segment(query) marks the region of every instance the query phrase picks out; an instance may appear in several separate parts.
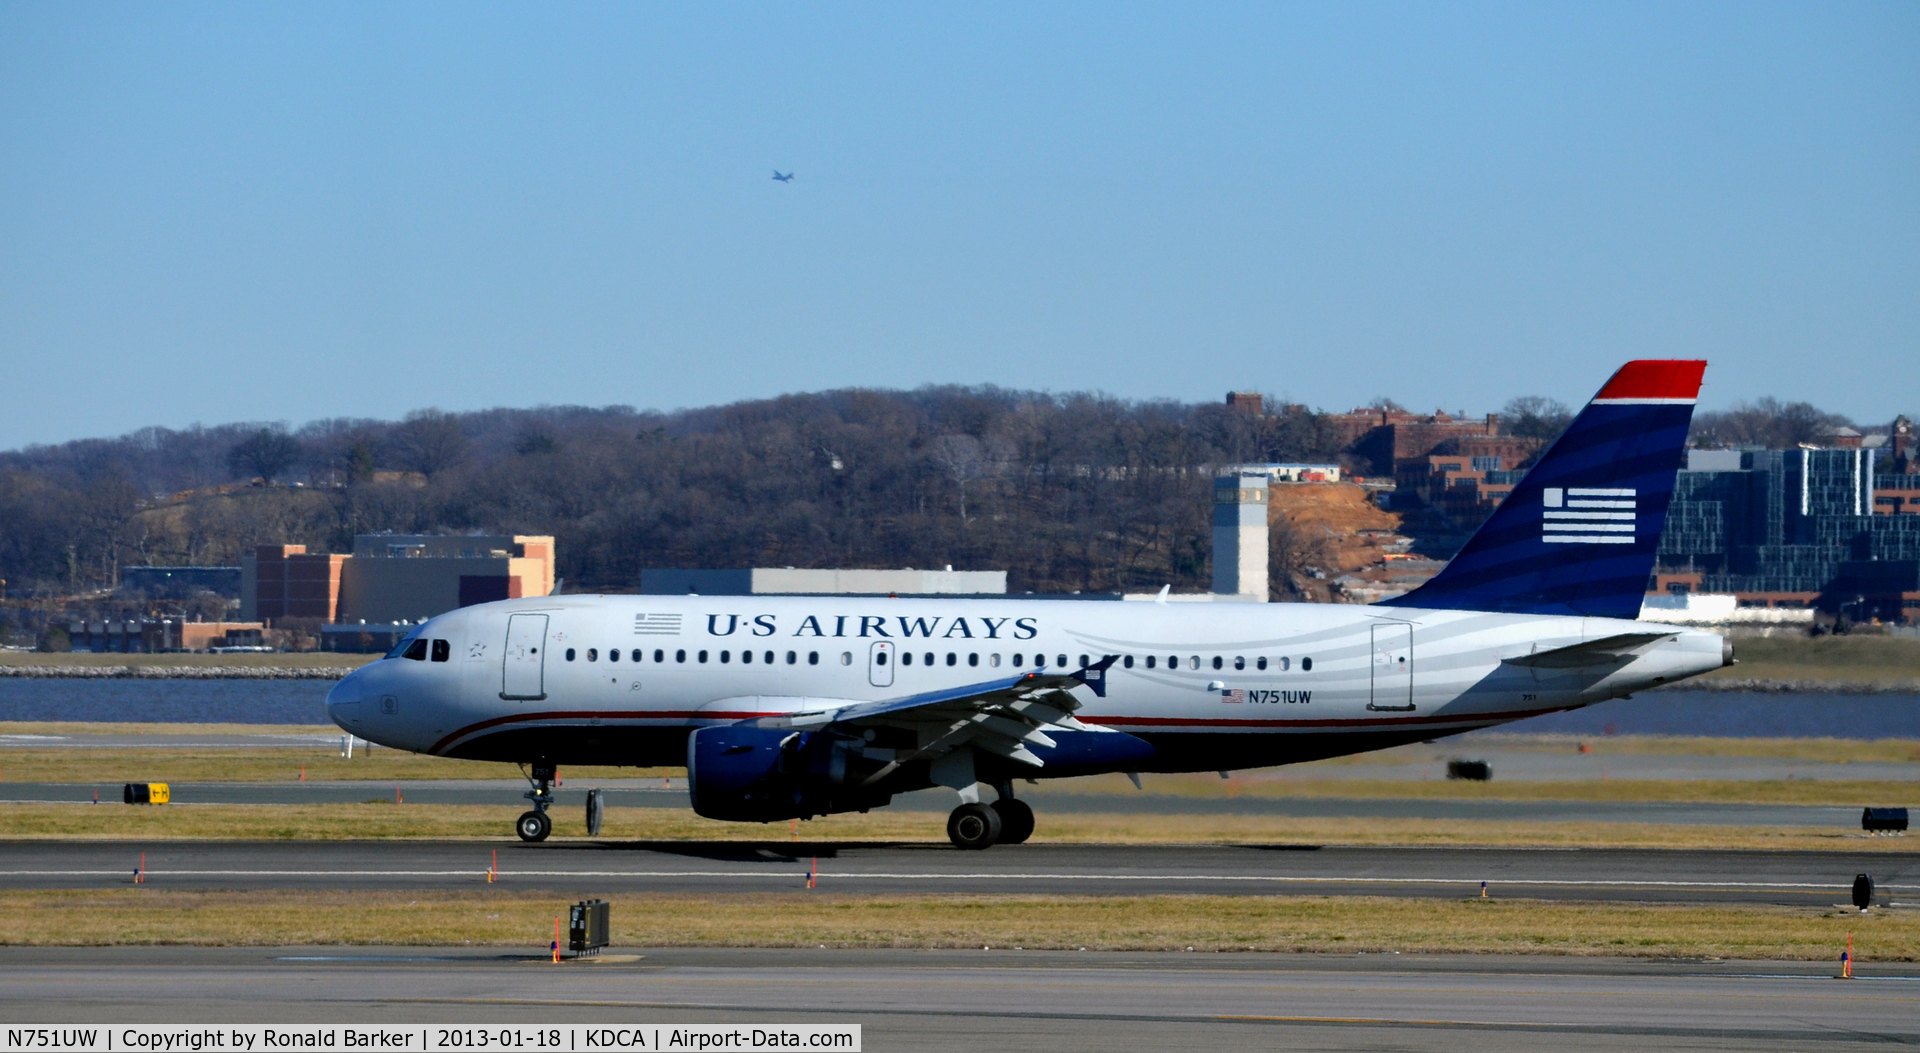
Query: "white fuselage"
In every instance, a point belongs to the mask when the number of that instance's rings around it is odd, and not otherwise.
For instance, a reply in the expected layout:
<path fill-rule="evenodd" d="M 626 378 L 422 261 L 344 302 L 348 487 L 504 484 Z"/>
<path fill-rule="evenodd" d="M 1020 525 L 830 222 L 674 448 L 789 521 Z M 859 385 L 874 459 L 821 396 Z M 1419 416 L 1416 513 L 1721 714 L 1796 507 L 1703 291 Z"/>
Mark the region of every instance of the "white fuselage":
<path fill-rule="evenodd" d="M 1148 738 L 1160 751 L 1152 770 L 1223 770 L 1352 753 L 1581 706 L 1720 668 L 1731 655 L 1714 633 L 1621 620 L 1340 605 L 1043 600 L 578 595 L 501 601 L 448 612 L 425 623 L 416 636 L 433 642 L 425 659 L 385 658 L 348 675 L 328 696 L 329 715 L 341 727 L 372 742 L 409 751 L 507 761 L 647 765 L 682 763 L 687 735 L 694 728 L 821 707 L 823 700 L 879 701 L 1122 656 L 1108 672 L 1105 697 L 1081 687 L 1079 720 Z M 1625 633 L 1672 633 L 1611 662 L 1565 669 L 1503 661 Z"/>

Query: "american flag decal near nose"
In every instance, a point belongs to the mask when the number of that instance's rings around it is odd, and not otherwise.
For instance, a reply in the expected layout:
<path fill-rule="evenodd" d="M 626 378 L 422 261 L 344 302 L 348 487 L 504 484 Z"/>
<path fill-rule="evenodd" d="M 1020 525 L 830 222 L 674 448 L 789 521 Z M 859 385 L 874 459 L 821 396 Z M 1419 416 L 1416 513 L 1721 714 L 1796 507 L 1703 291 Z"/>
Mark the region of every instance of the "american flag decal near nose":
<path fill-rule="evenodd" d="M 1547 488 L 1543 492 L 1544 519 L 1542 540 L 1551 543 L 1630 544 L 1634 541 L 1636 513 L 1636 490 L 1628 488 Z"/>

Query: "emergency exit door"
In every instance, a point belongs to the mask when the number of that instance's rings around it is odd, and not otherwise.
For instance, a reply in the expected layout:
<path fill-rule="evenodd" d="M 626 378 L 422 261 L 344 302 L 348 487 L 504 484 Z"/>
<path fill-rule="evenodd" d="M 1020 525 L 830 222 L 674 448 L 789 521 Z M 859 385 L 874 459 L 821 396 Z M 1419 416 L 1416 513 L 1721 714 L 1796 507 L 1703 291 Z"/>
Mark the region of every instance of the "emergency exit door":
<path fill-rule="evenodd" d="M 871 645 L 869 663 L 869 678 L 872 685 L 878 687 L 890 687 L 894 680 L 894 646 L 891 642 L 877 641 Z"/>
<path fill-rule="evenodd" d="M 506 700 L 545 700 L 543 674 L 548 616 L 543 614 L 511 614 L 509 620 L 503 663 L 503 686 L 500 697 Z"/>
<path fill-rule="evenodd" d="M 1371 626 L 1371 699 L 1368 709 L 1378 711 L 1411 711 L 1415 709 L 1412 694 L 1411 625 L 1406 623 L 1385 623 Z"/>

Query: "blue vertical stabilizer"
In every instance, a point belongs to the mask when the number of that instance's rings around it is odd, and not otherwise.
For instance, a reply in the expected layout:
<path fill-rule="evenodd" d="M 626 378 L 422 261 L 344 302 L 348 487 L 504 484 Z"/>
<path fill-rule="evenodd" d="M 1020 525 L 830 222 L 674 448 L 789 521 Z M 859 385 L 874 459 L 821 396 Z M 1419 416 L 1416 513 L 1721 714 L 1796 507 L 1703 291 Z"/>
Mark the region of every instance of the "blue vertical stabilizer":
<path fill-rule="evenodd" d="M 1694 360 L 1638 360 L 1625 364 L 1589 403 L 1445 568 L 1418 590 L 1381 603 L 1385 606 L 1626 618 L 1637 618 L 1653 566 L 1706 362 Z"/>

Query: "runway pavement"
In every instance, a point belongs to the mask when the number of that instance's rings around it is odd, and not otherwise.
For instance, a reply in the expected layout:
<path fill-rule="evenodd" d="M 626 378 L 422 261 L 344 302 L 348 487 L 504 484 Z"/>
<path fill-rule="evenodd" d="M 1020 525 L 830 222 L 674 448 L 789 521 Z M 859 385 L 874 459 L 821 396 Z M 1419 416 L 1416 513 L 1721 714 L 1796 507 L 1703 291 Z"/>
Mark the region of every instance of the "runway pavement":
<path fill-rule="evenodd" d="M 1240 796 L 1225 797 L 1116 793 L 1068 793 L 1024 787 L 1021 796 L 1035 807 L 1043 825 L 1047 814 L 1226 815 L 1269 816 L 1277 818 L 1448 819 L 1541 822 L 1605 822 L 1692 825 L 1858 829 L 1862 810 L 1858 807 L 1754 804 Z M 405 802 L 416 804 L 520 804 L 525 784 L 490 780 L 439 780 L 402 782 L 174 783 L 170 787 L 174 805 L 215 804 L 296 805 L 394 801 L 396 789 Z M 118 804 L 123 784 L 0 783 L 0 803 L 90 803 L 97 793 L 102 804 Z M 660 789 L 656 779 L 595 783 L 606 790 L 610 824 L 616 829 L 623 808 L 691 808 L 685 788 Z M 890 807 L 905 811 L 946 813 L 954 806 L 953 792 L 939 788 L 897 796 Z M 588 786 L 578 785 L 556 791 L 557 808 L 571 811 L 583 807 Z"/>
<path fill-rule="evenodd" d="M 861 1024 L 864 1049 L 876 1051 L 1207 1049 L 1577 1050 L 1635 1048 L 1774 1050 L 1920 1044 L 1920 968 L 1862 963 L 1857 981 L 1836 981 L 1834 964 L 1473 956 L 1332 955 L 612 948 L 625 960 L 554 965 L 527 956 L 458 948 L 7 948 L 0 948 L 0 1018 L 33 1023 L 555 1023 L 632 1025 L 677 1022 Z"/>
<path fill-rule="evenodd" d="M 1326 894 L 1448 898 L 1477 895 L 1484 880 L 1493 896 L 1568 900 L 1823 905 L 1846 902 L 1855 874 L 1871 873 L 1886 900 L 1902 905 L 1920 900 L 1920 855 L 1910 853 L 1790 852 L 1621 849 L 1554 850 L 1263 845 L 1019 845 L 967 853 L 942 843 L 622 842 L 557 840 L 535 845 L 512 842 L 342 842 L 16 841 L 0 843 L 0 888 L 108 888 L 128 886 L 144 851 L 146 887 L 198 889 L 461 889 L 485 886 L 487 867 L 498 858 L 497 888 L 550 890 L 571 896 L 647 892 L 693 894 L 802 891 L 810 868 L 817 865 L 820 889 L 875 894 L 1012 893 L 1111 895 L 1160 894 Z"/>

